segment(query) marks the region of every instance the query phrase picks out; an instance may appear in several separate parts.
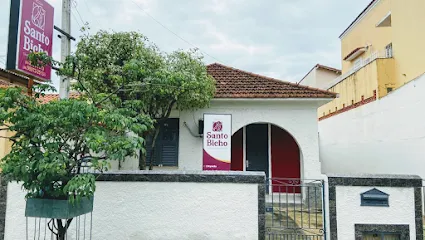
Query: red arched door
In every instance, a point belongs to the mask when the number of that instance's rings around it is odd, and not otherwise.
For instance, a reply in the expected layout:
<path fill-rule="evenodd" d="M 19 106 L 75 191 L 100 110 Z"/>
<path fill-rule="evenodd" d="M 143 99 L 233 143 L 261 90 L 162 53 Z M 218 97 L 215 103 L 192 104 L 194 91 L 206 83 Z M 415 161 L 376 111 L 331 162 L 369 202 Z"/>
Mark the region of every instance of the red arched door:
<path fill-rule="evenodd" d="M 282 179 L 280 180 L 273 181 L 273 192 L 277 192 L 300 193 L 300 188 L 297 184 L 299 185 L 299 181 L 301 176 L 300 161 L 300 151 L 298 145 L 293 137 L 286 131 L 276 126 L 271 125 L 271 155 L 272 177 L 274 179 Z"/>
<path fill-rule="evenodd" d="M 232 135 L 231 142 L 231 170 L 234 171 L 243 171 L 243 158 L 244 154 L 243 139 L 243 128 L 242 128 Z"/>

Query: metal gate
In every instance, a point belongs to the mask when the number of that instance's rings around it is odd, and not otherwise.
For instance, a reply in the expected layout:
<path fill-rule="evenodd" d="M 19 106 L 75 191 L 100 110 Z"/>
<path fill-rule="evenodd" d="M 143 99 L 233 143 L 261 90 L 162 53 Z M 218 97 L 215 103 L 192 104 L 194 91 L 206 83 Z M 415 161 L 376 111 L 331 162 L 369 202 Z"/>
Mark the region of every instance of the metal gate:
<path fill-rule="evenodd" d="M 320 240 L 325 239 L 326 235 L 325 226 L 324 187 L 323 180 L 306 180 L 294 179 L 272 178 L 267 180 L 266 185 L 266 239 L 275 240 L 279 239 L 286 240 Z"/>

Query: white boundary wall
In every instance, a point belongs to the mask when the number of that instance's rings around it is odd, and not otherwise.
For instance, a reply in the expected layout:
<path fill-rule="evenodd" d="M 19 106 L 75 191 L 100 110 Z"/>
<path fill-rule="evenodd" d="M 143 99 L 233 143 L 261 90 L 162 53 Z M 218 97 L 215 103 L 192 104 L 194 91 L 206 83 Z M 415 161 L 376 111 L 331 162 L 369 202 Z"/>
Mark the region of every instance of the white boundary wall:
<path fill-rule="evenodd" d="M 332 117 L 319 122 L 319 133 L 320 155 L 323 173 L 339 173 L 402 174 L 414 174 L 425 178 L 425 76 L 423 75 L 417 79 L 412 81 L 381 99 L 341 114 Z"/>
<path fill-rule="evenodd" d="M 404 224 L 409 225 L 410 235 L 410 239 L 415 239 L 416 235 L 415 218 L 415 207 L 414 188 L 408 188 L 378 187 L 378 189 L 390 195 L 389 200 L 389 207 L 368 207 L 360 206 L 361 199 L 360 194 L 372 189 L 372 187 L 358 186 L 336 186 L 336 207 L 338 222 L 338 240 L 345 240 L 355 239 L 355 224 L 368 224 L 375 225 L 377 224 L 392 225 Z"/>
<path fill-rule="evenodd" d="M 251 183 L 238 183 L 168 182 L 96 182 L 97 186 L 95 197 L 93 216 L 93 240 L 160 239 L 169 240 L 192 239 L 220 240 L 225 239 L 258 239 L 259 233 L 259 184 Z M 5 240 L 25 240 L 26 226 L 24 193 L 19 185 L 15 183 L 8 184 L 5 235 Z M 75 225 L 71 226 L 69 239 L 75 239 Z M 30 231 L 34 232 L 34 219 L 30 218 Z M 42 237 L 45 228 L 42 223 Z M 259 177 L 264 178 L 264 174 Z M 47 239 L 51 239 L 49 234 Z M 87 230 L 90 226 L 88 223 Z"/>

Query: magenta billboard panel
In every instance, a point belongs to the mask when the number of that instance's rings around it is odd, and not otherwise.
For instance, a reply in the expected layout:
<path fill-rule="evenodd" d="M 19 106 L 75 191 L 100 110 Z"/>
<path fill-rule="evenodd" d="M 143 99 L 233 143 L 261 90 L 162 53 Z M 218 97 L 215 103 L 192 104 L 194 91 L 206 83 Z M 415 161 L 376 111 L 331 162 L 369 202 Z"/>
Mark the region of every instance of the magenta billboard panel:
<path fill-rule="evenodd" d="M 44 0 L 12 0 L 11 5 L 11 10 L 9 32 L 9 39 L 8 52 L 7 69 L 20 72 L 26 75 L 30 75 L 37 79 L 47 81 L 51 79 L 51 66 L 38 67 L 32 66 L 27 58 L 29 53 L 32 51 L 37 52 L 45 52 L 48 56 L 52 56 L 53 47 L 54 15 L 54 8 Z"/>
<path fill-rule="evenodd" d="M 229 114 L 204 114 L 204 124 L 203 147 L 203 170 L 208 171 L 215 170 L 230 171 L 231 167 L 231 147 L 232 125 L 232 116 Z"/>

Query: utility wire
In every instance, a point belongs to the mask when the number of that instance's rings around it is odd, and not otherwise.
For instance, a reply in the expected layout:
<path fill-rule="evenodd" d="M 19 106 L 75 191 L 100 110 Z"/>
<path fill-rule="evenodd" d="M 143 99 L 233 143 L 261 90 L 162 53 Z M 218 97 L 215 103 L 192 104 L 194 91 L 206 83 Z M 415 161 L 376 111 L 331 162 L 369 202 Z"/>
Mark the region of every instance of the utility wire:
<path fill-rule="evenodd" d="M 98 22 L 95 16 L 91 10 L 87 2 L 87 0 L 84 0 L 85 5 L 87 8 L 89 12 L 98 26 L 103 28 L 103 25 Z"/>
<path fill-rule="evenodd" d="M 73 3 L 73 6 L 77 13 L 83 25 L 85 25 L 86 21 L 84 21 L 79 11 L 78 12 L 77 3 L 76 1 L 73 1 L 74 5 Z"/>
<path fill-rule="evenodd" d="M 207 53 L 188 41 L 181 37 L 176 33 L 167 27 L 158 20 L 151 15 L 141 7 L 133 0 L 131 1 L 141 10 L 147 15 L 151 18 L 161 26 L 165 29 L 167 30 L 181 40 L 188 44 L 197 49 L 204 54 L 219 62 L 221 62 L 216 58 Z"/>
<path fill-rule="evenodd" d="M 78 20 L 72 10 L 71 12 L 73 17 L 75 21 L 80 28 L 81 30 L 82 27 Z"/>

